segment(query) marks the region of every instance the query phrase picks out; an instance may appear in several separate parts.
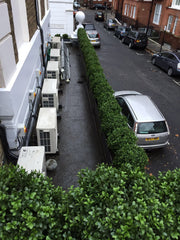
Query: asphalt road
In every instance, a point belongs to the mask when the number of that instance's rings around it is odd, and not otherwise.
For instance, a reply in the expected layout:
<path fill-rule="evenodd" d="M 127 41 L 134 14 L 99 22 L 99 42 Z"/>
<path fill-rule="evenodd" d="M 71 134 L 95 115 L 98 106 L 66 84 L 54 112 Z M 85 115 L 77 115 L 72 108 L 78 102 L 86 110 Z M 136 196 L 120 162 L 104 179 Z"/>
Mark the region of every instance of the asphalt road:
<path fill-rule="evenodd" d="M 167 74 L 151 64 L 151 55 L 145 51 L 139 50 L 129 49 L 127 45 L 122 44 L 120 40 L 114 37 L 114 32 L 105 30 L 102 22 L 96 22 L 94 19 L 94 10 L 88 10 L 84 12 L 86 17 L 86 21 L 90 21 L 94 23 L 101 37 L 101 48 L 96 50 L 100 62 L 104 70 L 105 75 L 114 90 L 134 90 L 150 96 L 157 105 L 167 120 L 170 130 L 170 140 L 169 138 L 170 145 L 162 149 L 158 149 L 147 152 L 149 159 L 149 164 L 147 170 L 150 173 L 157 175 L 159 171 L 163 171 L 172 170 L 180 167 L 180 90 L 180 86 L 177 85 L 174 80 L 178 80 L 180 79 L 169 77 Z"/>

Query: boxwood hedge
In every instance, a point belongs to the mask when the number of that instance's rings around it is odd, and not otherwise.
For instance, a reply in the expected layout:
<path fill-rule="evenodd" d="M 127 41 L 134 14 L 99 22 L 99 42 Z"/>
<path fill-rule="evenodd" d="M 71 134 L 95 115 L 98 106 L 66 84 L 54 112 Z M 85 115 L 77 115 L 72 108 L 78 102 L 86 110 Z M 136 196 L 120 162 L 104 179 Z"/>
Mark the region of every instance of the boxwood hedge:
<path fill-rule="evenodd" d="M 79 42 L 82 49 L 87 66 L 90 85 L 98 105 L 102 128 L 107 138 L 107 144 L 114 154 L 113 161 L 113 166 L 108 166 L 104 164 L 97 166 L 96 170 L 83 169 L 78 173 L 79 181 L 79 186 L 75 188 L 73 186 L 67 191 L 63 191 L 62 187 L 55 187 L 50 179 L 36 172 L 28 173 L 23 169 L 17 166 L 5 165 L 0 168 L 0 240 L 59 240 L 63 239 L 74 240 L 82 240 L 86 239 L 93 240 L 110 240 L 114 239 L 119 240 L 137 240 L 141 239 L 148 240 L 163 240 L 180 239 L 180 169 L 176 169 L 165 173 L 159 173 L 158 178 L 146 174 L 143 168 L 146 165 L 147 159 L 145 152 L 136 145 L 136 137 L 127 129 L 126 119 L 119 114 L 120 108 L 112 95 L 113 92 L 104 75 L 94 50 L 87 39 L 84 29 L 78 31 Z M 96 64 L 92 63 L 94 57 Z"/>

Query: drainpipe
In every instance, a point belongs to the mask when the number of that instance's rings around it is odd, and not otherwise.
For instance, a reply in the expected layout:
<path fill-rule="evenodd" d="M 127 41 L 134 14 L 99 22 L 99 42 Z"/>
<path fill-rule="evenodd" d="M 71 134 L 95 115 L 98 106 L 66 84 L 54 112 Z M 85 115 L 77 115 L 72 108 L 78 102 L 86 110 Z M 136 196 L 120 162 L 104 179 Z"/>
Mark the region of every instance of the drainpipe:
<path fill-rule="evenodd" d="M 154 0 L 152 0 L 151 5 L 150 11 L 149 14 L 148 22 L 146 30 L 146 35 L 147 35 L 149 28 L 151 18 L 152 10 L 154 2 Z"/>
<path fill-rule="evenodd" d="M 18 159 L 18 155 L 17 157 L 14 153 L 13 154 L 10 148 L 9 147 L 8 140 L 7 142 L 6 130 L 5 126 L 2 124 L 0 124 L 0 137 L 3 148 L 4 153 L 6 158 L 9 162 L 10 163 L 12 163 L 16 165 Z"/>
<path fill-rule="evenodd" d="M 30 112 L 30 117 L 27 126 L 27 132 L 23 140 L 23 145 L 28 147 L 31 136 L 33 130 L 38 116 L 38 112 L 40 104 L 41 98 L 41 91 L 43 83 L 43 78 L 45 77 L 42 77 L 42 81 L 41 82 L 37 88 L 37 91 L 35 101 L 33 105 L 33 108 L 31 114 Z M 42 64 L 44 69 L 43 74 L 44 76 L 46 69 L 46 63 L 44 53 L 44 39 L 43 30 L 40 24 L 39 15 L 39 9 L 38 0 L 34 0 L 35 2 L 36 16 L 36 20 L 38 28 L 40 32 L 41 42 L 41 48 L 42 60 Z"/>

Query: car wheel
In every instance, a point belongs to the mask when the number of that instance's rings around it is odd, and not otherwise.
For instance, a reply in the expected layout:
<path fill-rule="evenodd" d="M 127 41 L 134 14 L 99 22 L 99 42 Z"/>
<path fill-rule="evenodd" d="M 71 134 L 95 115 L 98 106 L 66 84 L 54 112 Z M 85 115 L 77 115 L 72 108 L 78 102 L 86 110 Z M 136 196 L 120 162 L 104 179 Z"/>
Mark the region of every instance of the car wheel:
<path fill-rule="evenodd" d="M 156 57 L 152 58 L 152 64 L 155 65 L 156 63 L 156 59 L 155 58 Z"/>
<path fill-rule="evenodd" d="M 133 45 L 131 41 L 128 46 L 131 50 L 133 47 Z"/>
<path fill-rule="evenodd" d="M 168 76 L 172 76 L 173 74 L 173 69 L 171 67 L 169 68 L 167 74 L 168 72 Z"/>

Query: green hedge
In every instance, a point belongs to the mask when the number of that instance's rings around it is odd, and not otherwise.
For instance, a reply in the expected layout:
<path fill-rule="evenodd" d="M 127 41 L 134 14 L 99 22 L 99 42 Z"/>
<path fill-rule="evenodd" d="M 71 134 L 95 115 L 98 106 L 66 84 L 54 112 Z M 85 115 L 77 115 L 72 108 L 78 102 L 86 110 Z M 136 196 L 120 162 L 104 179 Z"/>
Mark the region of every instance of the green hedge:
<path fill-rule="evenodd" d="M 99 165 L 95 171 L 85 169 L 80 171 L 78 175 L 79 179 L 79 186 L 75 188 L 73 186 L 66 192 L 59 187 L 55 187 L 49 178 L 35 172 L 29 174 L 16 166 L 7 165 L 0 168 L 0 240 L 59 240 L 63 239 L 68 240 L 110 240 L 114 239 L 119 240 L 163 240 L 180 239 L 180 169 L 159 174 L 158 178 L 148 175 L 142 170 L 146 163 L 147 157 L 144 151 L 136 145 L 136 137 L 127 129 L 126 119 L 119 114 L 120 109 L 112 95 L 113 92 L 107 81 L 99 64 L 94 50 L 87 40 L 86 34 L 83 30 L 79 30 L 79 39 L 84 37 L 84 42 L 80 40 L 80 46 L 86 46 L 96 59 L 98 69 L 98 73 L 90 71 L 96 66 L 87 67 L 89 73 L 90 85 L 97 101 L 102 124 L 102 128 L 107 138 L 108 147 L 114 152 L 113 166 Z M 86 60 L 92 62 L 90 55 Z M 87 48 L 83 50 L 88 54 Z M 103 86 L 103 90 L 99 88 Z"/>
<path fill-rule="evenodd" d="M 120 170 L 116 168 L 102 164 L 93 171 L 86 169 L 80 171 L 79 175 L 79 187 L 74 188 L 73 186 L 66 192 L 59 188 L 55 188 L 49 179 L 36 172 L 28 174 L 22 169 L 14 166 L 3 166 L 0 170 L 0 239 L 3 240 L 46 240 L 54 240 L 69 239 L 73 240 L 88 239 L 94 240 L 101 239 L 111 240 L 112 239 L 130 239 L 163 240 L 178 239 L 180 236 L 180 207 L 179 203 L 180 181 L 180 170 L 168 171 L 165 175 L 160 174 L 158 180 L 154 177 L 146 174 L 138 168 L 126 170 Z"/>
<path fill-rule="evenodd" d="M 142 170 L 147 164 L 148 158 L 144 151 L 140 148 L 135 145 L 137 140 L 134 133 L 130 131 L 127 125 L 127 121 L 125 117 L 120 114 L 121 109 L 119 105 L 113 95 L 113 90 L 106 79 L 93 46 L 90 43 L 88 39 L 84 29 L 78 29 L 78 35 L 79 43 L 84 59 L 86 66 L 87 72 L 87 76 L 89 80 L 90 89 L 92 90 L 95 100 L 96 98 L 101 124 L 101 128 L 105 135 L 107 139 L 108 147 L 113 154 L 113 162 L 114 166 L 119 167 L 126 162 L 132 165 L 132 169 L 135 166 L 139 166 Z"/>

